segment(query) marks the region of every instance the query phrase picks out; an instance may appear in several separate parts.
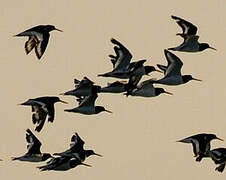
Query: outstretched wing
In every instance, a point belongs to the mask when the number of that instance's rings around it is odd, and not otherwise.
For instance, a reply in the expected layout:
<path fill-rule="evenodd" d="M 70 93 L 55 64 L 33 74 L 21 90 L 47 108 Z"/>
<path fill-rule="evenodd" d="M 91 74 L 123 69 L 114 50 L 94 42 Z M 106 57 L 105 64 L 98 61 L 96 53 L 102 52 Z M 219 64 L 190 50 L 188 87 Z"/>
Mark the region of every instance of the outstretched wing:
<path fill-rule="evenodd" d="M 168 50 L 164 50 L 164 53 L 168 63 L 167 69 L 165 73 L 165 77 L 168 76 L 180 75 L 181 77 L 181 69 L 183 65 L 183 62 L 175 55 L 169 51 Z"/>
<path fill-rule="evenodd" d="M 118 41 L 112 38 L 111 41 L 114 44 L 120 47 L 117 48 L 117 56 L 116 56 L 117 58 L 114 66 L 114 70 L 112 71 L 117 71 L 126 70 L 129 65 L 132 58 L 132 55 L 126 47 L 124 46 Z M 116 50 L 115 47 L 114 49 Z"/>
<path fill-rule="evenodd" d="M 191 23 L 181 18 L 175 16 L 171 16 L 172 18 L 172 19 L 176 20 L 177 24 L 182 28 L 183 32 L 183 34 L 190 35 L 195 35 L 197 32 L 197 27 Z"/>
<path fill-rule="evenodd" d="M 35 48 L 36 56 L 37 56 L 39 60 L 40 59 L 44 53 L 46 49 L 49 39 L 49 33 L 46 33 L 41 36 L 36 38 L 40 41 L 39 42 L 38 44 Z"/>
<path fill-rule="evenodd" d="M 27 129 L 26 132 L 26 140 L 28 144 L 27 146 L 28 152 L 28 154 L 41 154 L 40 150 L 41 144 L 41 143 L 36 136 L 32 133 L 30 129 Z"/>

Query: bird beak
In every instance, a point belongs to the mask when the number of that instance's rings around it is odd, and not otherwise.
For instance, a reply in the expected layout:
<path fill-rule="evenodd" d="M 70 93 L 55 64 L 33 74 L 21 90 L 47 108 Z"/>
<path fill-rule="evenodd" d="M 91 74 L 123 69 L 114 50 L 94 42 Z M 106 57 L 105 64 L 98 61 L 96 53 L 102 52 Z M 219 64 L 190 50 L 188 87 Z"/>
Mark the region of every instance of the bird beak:
<path fill-rule="evenodd" d="M 209 47 L 209 48 L 214 50 L 216 51 L 218 50 L 212 47 Z"/>
<path fill-rule="evenodd" d="M 202 80 L 194 78 L 192 78 L 192 80 L 201 81 L 202 81 Z"/>
<path fill-rule="evenodd" d="M 65 93 L 61 93 L 58 95 L 65 95 Z"/>
<path fill-rule="evenodd" d="M 106 110 L 105 111 L 109 113 L 114 113 L 112 111 Z"/>
<path fill-rule="evenodd" d="M 93 154 L 100 157 L 104 157 L 102 155 L 95 153 Z"/>
<path fill-rule="evenodd" d="M 59 101 L 66 104 L 67 104 L 69 103 L 62 100 Z"/>
<path fill-rule="evenodd" d="M 93 167 L 91 165 L 83 163 L 81 163 L 81 165 L 88 166 L 89 167 Z"/>
<path fill-rule="evenodd" d="M 216 139 L 221 140 L 219 141 L 224 141 L 224 140 L 217 137 Z"/>
<path fill-rule="evenodd" d="M 62 32 L 64 32 L 62 30 L 55 28 L 55 30 Z"/>
<path fill-rule="evenodd" d="M 172 95 L 174 94 L 166 91 L 164 93 L 171 95 Z"/>

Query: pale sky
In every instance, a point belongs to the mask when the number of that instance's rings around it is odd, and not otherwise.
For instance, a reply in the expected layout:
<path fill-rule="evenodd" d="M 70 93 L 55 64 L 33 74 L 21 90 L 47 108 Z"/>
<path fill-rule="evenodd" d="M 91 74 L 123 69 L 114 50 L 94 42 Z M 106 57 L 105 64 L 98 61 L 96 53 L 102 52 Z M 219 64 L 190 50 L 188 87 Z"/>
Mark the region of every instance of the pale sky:
<path fill-rule="evenodd" d="M 225 172 L 219 173 L 214 170 L 216 166 L 210 159 L 204 159 L 201 163 L 195 162 L 190 144 L 175 143 L 179 139 L 202 132 L 213 133 L 226 140 L 226 126 L 225 113 L 226 85 L 225 81 L 226 29 L 226 4 L 225 0 L 209 1 L 198 1 L 194 0 L 186 1 L 173 0 L 169 1 L 153 1 L 147 0 L 134 2 L 127 0 L 71 1 L 42 0 L 30 1 L 22 0 L 18 1 L 3 1 L 0 8 L 1 31 L 0 56 L 1 67 L 0 74 L 1 89 L 0 93 L 1 105 L 0 158 L 4 160 L 0 164 L 0 179 L 28 179 L 37 180 L 58 179 L 56 180 L 71 179 L 98 180 L 102 179 L 113 180 L 148 180 L 152 179 L 161 180 L 169 179 L 200 180 L 225 179 Z M 73 97 L 63 97 L 58 94 L 73 88 L 73 78 L 81 79 L 86 76 L 100 85 L 104 86 L 108 82 L 112 82 L 117 79 L 97 77 L 97 74 L 110 71 L 112 67 L 108 57 L 114 51 L 110 39 L 115 38 L 125 45 L 133 55 L 133 60 L 148 59 L 146 65 L 167 64 L 163 53 L 165 48 L 176 46 L 183 41 L 174 34 L 182 31 L 171 18 L 172 14 L 183 18 L 198 26 L 198 33 L 200 42 L 207 42 L 218 50 L 216 51 L 209 49 L 199 53 L 192 53 L 174 52 L 184 63 L 182 74 L 191 74 L 195 77 L 203 80 L 203 82 L 192 81 L 184 85 L 170 87 L 161 85 L 155 87 L 163 87 L 174 94 L 173 96 L 163 94 L 154 98 L 125 97 L 121 94 L 100 94 L 96 103 L 111 110 L 114 114 L 102 113 L 97 115 L 89 116 L 65 112 L 62 110 L 76 107 L 77 103 Z M 45 163 L 29 163 L 16 161 L 12 162 L 10 157 L 24 155 L 26 151 L 25 131 L 29 127 L 42 142 L 41 152 L 60 152 L 68 148 L 72 134 L 77 131 L 84 140 L 86 149 L 93 149 L 104 157 L 91 157 L 84 162 L 94 166 L 91 168 L 81 166 L 65 172 L 40 172 L 36 167 Z M 47 95 L 58 96 L 63 100 L 68 101 L 68 105 L 59 103 L 55 104 L 56 114 L 54 123 L 46 123 L 41 133 L 34 132 L 34 127 L 31 120 L 31 108 L 16 105 L 29 99 Z M 27 37 L 11 37 L 31 27 L 42 24 L 52 24 L 65 32 L 52 31 L 48 46 L 41 60 L 37 60 L 35 53 L 25 54 L 24 45 Z M 214 140 L 211 148 L 226 147 L 226 142 Z M 161 74 L 153 73 L 153 77 L 161 77 Z"/>

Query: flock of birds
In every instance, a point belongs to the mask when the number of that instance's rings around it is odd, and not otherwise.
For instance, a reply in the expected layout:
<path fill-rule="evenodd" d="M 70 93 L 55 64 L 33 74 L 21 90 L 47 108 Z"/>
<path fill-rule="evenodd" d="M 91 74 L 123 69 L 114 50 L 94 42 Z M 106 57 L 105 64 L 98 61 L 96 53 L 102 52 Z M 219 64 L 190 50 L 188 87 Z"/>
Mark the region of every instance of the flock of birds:
<path fill-rule="evenodd" d="M 128 81 L 124 80 L 118 80 L 112 83 L 108 83 L 107 87 L 101 87 L 86 77 L 81 80 L 74 79 L 75 89 L 65 92 L 59 95 L 66 95 L 75 96 L 78 103 L 77 107 L 70 109 L 66 109 L 63 111 L 90 115 L 104 112 L 113 113 L 102 106 L 94 106 L 99 93 L 123 93 L 127 96 L 154 97 L 164 93 L 171 95 L 173 94 L 159 87 L 154 87 L 154 84 L 175 85 L 184 84 L 192 80 L 201 81 L 189 75 L 182 75 L 181 70 L 183 63 L 178 56 L 169 51 L 195 52 L 199 52 L 209 48 L 215 50 L 215 48 L 211 47 L 206 43 L 198 43 L 197 27 L 191 23 L 179 17 L 171 16 L 182 29 L 182 33 L 177 34 L 184 39 L 183 43 L 176 47 L 165 49 L 164 53 L 167 61 L 167 65 L 157 65 L 160 71 L 153 66 L 145 66 L 146 59 L 131 62 L 133 56 L 125 46 L 115 39 L 111 39 L 111 42 L 114 46 L 115 55 L 109 55 L 113 68 L 110 72 L 97 75 L 103 77 L 111 77 L 121 79 L 128 79 Z M 91 155 L 102 156 L 93 151 L 84 149 L 84 142 L 76 132 L 71 139 L 70 148 L 60 153 L 54 153 L 53 156 L 48 153 L 41 153 L 40 149 L 41 143 L 31 130 L 27 128 L 26 133 L 27 146 L 28 152 L 24 155 L 20 157 L 13 157 L 12 160 L 16 160 L 32 162 L 41 162 L 50 159 L 45 165 L 38 167 L 41 171 L 53 170 L 58 171 L 65 171 L 80 165 L 91 166 L 83 162 Z M 203 158 L 210 157 L 215 163 L 220 165 L 215 169 L 222 173 L 226 164 L 226 148 L 219 148 L 211 150 L 210 142 L 214 139 L 222 140 L 214 134 L 207 134 L 203 133 L 188 137 L 177 142 L 191 143 L 193 147 L 193 151 L 197 161 L 201 161 Z M 35 131 L 39 132 L 42 130 L 48 115 L 48 122 L 53 122 L 55 114 L 54 105 L 56 102 L 67 103 L 58 97 L 52 96 L 45 96 L 37 98 L 30 99 L 19 105 L 31 106 L 32 110 L 32 121 L 35 126 Z M 28 36 L 29 38 L 25 45 L 25 50 L 28 55 L 34 48 L 38 60 L 42 57 L 46 49 L 50 35 L 49 32 L 54 30 L 61 31 L 52 25 L 39 25 L 14 36 Z M 151 79 L 141 82 L 140 81 L 143 76 L 155 71 L 165 74 L 161 79 Z"/>

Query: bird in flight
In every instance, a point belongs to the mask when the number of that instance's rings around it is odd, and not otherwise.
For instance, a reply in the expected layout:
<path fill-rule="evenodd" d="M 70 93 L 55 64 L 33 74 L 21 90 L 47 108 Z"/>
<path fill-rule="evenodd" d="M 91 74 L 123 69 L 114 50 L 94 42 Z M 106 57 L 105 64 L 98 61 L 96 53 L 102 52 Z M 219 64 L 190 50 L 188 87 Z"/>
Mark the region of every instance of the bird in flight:
<path fill-rule="evenodd" d="M 210 44 L 204 43 L 199 43 L 198 41 L 199 37 L 200 36 L 196 35 L 198 29 L 196 26 L 189 22 L 183 19 L 176 16 L 172 16 L 171 15 L 172 19 L 176 20 L 177 24 L 181 27 L 183 32 L 181 33 L 179 33 L 175 34 L 180 36 L 184 39 L 183 43 L 176 47 L 170 48 L 167 49 L 170 50 L 177 51 L 190 52 L 199 52 L 204 50 L 208 48 L 215 50 L 217 50 L 209 45 Z"/>
<path fill-rule="evenodd" d="M 56 30 L 62 32 L 64 32 L 63 31 L 56 28 L 52 25 L 38 25 L 16 35 L 15 35 L 16 37 L 23 36 L 27 36 L 29 37 L 28 41 L 25 42 L 25 50 L 26 54 L 29 54 L 34 48 L 35 50 L 35 52 L 38 59 L 42 59 L 41 58 L 45 51 L 48 43 L 50 34 L 48 33 L 54 30 Z"/>

